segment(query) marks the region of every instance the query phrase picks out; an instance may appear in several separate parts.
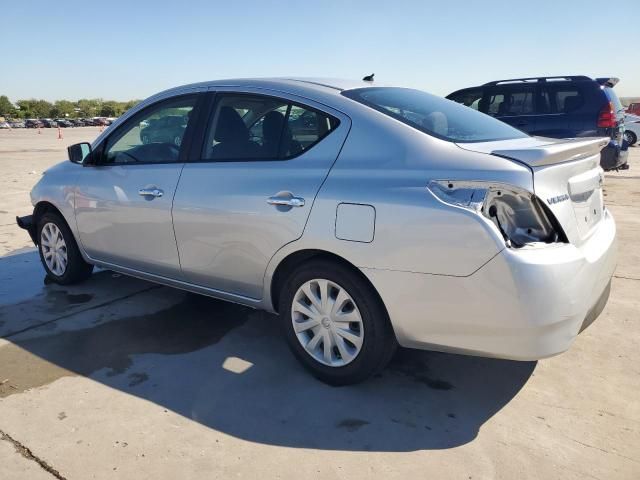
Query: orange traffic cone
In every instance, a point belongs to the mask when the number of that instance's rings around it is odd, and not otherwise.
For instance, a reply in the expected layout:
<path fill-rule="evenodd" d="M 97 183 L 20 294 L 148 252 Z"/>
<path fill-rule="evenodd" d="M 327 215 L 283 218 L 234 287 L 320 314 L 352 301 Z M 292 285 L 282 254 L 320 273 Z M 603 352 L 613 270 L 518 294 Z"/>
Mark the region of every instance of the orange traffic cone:
<path fill-rule="evenodd" d="M 38 134 L 41 134 L 41 129 L 39 125 L 38 128 Z"/>
<path fill-rule="evenodd" d="M 100 127 L 100 132 L 103 132 L 104 128 L 104 125 L 101 124 Z"/>
<path fill-rule="evenodd" d="M 58 126 L 58 139 L 63 139 L 63 135 L 62 132 L 61 127 Z"/>

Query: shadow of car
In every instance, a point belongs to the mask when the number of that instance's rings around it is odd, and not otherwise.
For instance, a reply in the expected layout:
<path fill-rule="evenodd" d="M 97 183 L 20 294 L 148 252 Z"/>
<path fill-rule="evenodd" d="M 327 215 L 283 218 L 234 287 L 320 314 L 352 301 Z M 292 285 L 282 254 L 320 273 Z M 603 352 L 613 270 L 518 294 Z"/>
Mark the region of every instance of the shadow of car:
<path fill-rule="evenodd" d="M 368 381 L 355 386 L 331 387 L 309 377 L 285 348 L 271 315 L 233 304 L 158 286 L 104 270 L 95 274 L 86 284 L 75 286 L 45 285 L 36 281 L 42 275 L 35 250 L 1 258 L 0 335 L 32 356 L 108 386 L 160 405 L 207 427 L 249 441 L 289 447 L 332 450 L 393 452 L 453 448 L 475 439 L 481 426 L 514 398 L 533 373 L 536 362 L 518 362 L 413 350 L 400 350 L 388 368 Z M 147 313 L 115 314 L 119 300 L 124 300 Z M 154 312 L 155 305 L 174 294 L 176 300 Z M 120 299 L 109 297 L 119 290 Z M 12 286 L 10 279 L 22 279 Z"/>

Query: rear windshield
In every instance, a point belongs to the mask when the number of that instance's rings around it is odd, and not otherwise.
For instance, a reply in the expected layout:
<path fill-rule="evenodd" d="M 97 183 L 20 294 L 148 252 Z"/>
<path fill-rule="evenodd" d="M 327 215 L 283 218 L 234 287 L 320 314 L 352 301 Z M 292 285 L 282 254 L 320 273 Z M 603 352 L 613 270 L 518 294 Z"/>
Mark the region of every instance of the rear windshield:
<path fill-rule="evenodd" d="M 342 91 L 343 95 L 400 121 L 416 129 L 438 138 L 457 143 L 493 141 L 528 137 L 523 132 L 489 116 L 449 100 L 417 90 L 395 87 L 373 87 Z"/>

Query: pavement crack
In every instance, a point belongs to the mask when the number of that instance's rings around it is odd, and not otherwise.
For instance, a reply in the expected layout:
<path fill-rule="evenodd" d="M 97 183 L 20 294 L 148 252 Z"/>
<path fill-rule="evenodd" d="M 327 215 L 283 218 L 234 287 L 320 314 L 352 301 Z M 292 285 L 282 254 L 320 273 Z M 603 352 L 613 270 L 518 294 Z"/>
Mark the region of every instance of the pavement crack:
<path fill-rule="evenodd" d="M 140 294 L 154 290 L 162 287 L 162 285 L 153 285 L 148 288 L 135 292 L 125 296 L 112 299 L 92 306 L 84 309 L 80 309 L 50 320 L 43 322 L 18 330 L 14 331 L 2 336 L 1 338 L 10 338 L 22 333 L 71 317 L 75 315 L 100 308 L 122 300 L 125 300 Z"/>
<path fill-rule="evenodd" d="M 23 456 L 26 459 L 36 462 L 42 469 L 46 471 L 58 480 L 66 480 L 66 478 L 44 460 L 36 456 L 30 449 L 1 430 L 0 431 L 0 439 L 8 442 L 12 444 L 16 452 Z"/>
<path fill-rule="evenodd" d="M 629 280 L 640 281 L 640 278 L 626 276 L 620 275 L 613 275 L 614 278 L 624 279 Z"/>

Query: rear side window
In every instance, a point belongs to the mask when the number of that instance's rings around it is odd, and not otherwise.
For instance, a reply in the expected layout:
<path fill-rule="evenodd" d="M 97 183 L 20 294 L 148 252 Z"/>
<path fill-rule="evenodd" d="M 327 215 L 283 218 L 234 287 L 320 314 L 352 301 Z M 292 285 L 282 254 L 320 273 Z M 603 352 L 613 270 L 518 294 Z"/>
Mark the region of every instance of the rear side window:
<path fill-rule="evenodd" d="M 229 94 L 219 96 L 210 120 L 203 153 L 203 160 L 282 160 L 294 157 L 311 148 L 338 126 L 339 121 L 331 116 L 310 107 L 298 105 L 283 99 L 259 95 Z"/>
<path fill-rule="evenodd" d="M 521 138 L 528 137 L 524 133 L 496 119 L 452 101 L 417 90 L 395 87 L 373 87 L 342 91 L 343 95 L 400 121 L 420 131 L 441 139 L 454 142 L 477 142 Z"/>
<path fill-rule="evenodd" d="M 540 87 L 539 106 L 539 113 L 546 114 L 571 113 L 580 109 L 584 104 L 584 96 L 580 88 L 576 86 L 563 86 L 545 85 Z"/>

